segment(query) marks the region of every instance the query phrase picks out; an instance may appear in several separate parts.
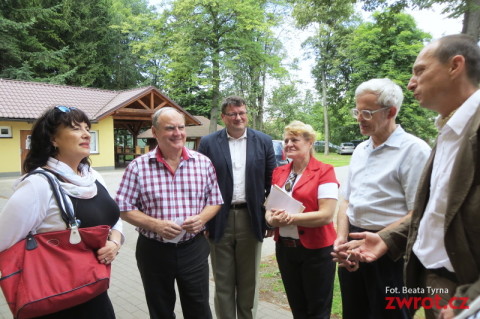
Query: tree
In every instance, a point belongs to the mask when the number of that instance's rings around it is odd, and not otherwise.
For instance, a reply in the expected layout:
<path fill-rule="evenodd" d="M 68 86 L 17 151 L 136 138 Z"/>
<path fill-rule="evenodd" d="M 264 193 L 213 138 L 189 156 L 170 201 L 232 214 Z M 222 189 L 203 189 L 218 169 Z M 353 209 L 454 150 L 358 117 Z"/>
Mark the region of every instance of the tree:
<path fill-rule="evenodd" d="M 338 100 L 330 97 L 338 97 L 341 92 L 347 88 L 349 84 L 349 67 L 347 63 L 351 60 L 341 54 L 342 47 L 346 45 L 345 43 L 354 28 L 346 22 L 344 25 L 339 24 L 334 27 L 330 27 L 324 24 L 319 27 L 315 36 L 308 39 L 304 45 L 311 48 L 315 57 L 316 64 L 312 70 L 312 74 L 316 80 L 316 88 L 321 97 L 320 105 L 323 112 L 323 132 L 325 145 L 329 145 L 330 141 L 330 132 L 329 125 L 332 112 L 338 116 L 338 112 L 335 110 L 339 105 Z M 329 155 L 329 148 L 324 148 L 324 155 Z"/>
<path fill-rule="evenodd" d="M 131 54 L 127 44 L 129 40 L 118 30 L 111 26 L 124 17 L 113 10 L 121 5 L 131 8 L 138 4 L 137 11 L 143 3 L 143 10 L 147 10 L 145 1 L 139 0 L 124 0 L 119 3 L 115 0 L 85 0 L 81 1 L 69 0 L 63 0 L 61 8 L 61 18 L 66 22 L 66 26 L 61 26 L 57 31 L 63 45 L 70 47 L 66 57 L 66 62 L 71 68 L 75 68 L 76 72 L 67 80 L 66 84 L 113 89 L 122 89 L 136 86 L 142 77 L 139 70 L 135 69 L 138 65 L 138 58 Z"/>
<path fill-rule="evenodd" d="M 224 89 L 225 93 L 229 92 L 239 94 L 245 98 L 249 107 L 252 121 L 251 126 L 256 129 L 261 130 L 263 129 L 264 108 L 266 95 L 266 87 L 267 75 L 277 78 L 281 78 L 286 74 L 286 70 L 281 66 L 281 53 L 282 43 L 277 39 L 273 38 L 270 31 L 260 32 L 252 30 L 249 38 L 237 53 L 237 58 L 227 61 L 226 66 L 227 78 L 232 79 L 231 82 L 226 84 Z"/>
<path fill-rule="evenodd" d="M 0 47 L 1 62 L 0 67 L 0 77 L 32 81 L 45 80 L 52 83 L 62 83 L 75 71 L 64 67 L 65 58 L 68 48 L 55 45 L 59 40 L 59 36 L 52 31 L 53 25 L 64 24 L 59 18 L 59 5 L 43 6 L 36 1 L 12 1 L 1 1 L 0 4 Z"/>
<path fill-rule="evenodd" d="M 316 123 L 314 116 L 314 101 L 311 92 L 307 91 L 302 98 L 302 93 L 298 90 L 296 82 L 289 82 L 285 83 L 282 83 L 272 90 L 272 95 L 269 99 L 269 107 L 266 111 L 269 120 L 265 123 L 265 131 L 275 139 L 283 139 L 283 133 L 284 127 L 294 120 L 299 120 L 307 124 Z"/>
<path fill-rule="evenodd" d="M 317 89 L 322 96 L 322 103 L 330 121 L 331 126 L 335 128 L 332 132 L 331 138 L 334 143 L 338 143 L 360 138 L 358 125 L 350 114 L 350 110 L 354 105 L 354 91 L 359 84 L 371 78 L 387 77 L 395 81 L 403 88 L 405 95 L 404 103 L 398 121 L 408 131 L 426 140 L 431 140 L 436 133 L 432 120 L 433 114 L 428 110 L 418 107 L 411 94 L 405 89 L 411 74 L 411 66 L 423 43 L 431 37 L 417 28 L 415 22 L 411 16 L 391 10 L 373 14 L 374 21 L 359 23 L 359 19 L 344 20 L 333 28 L 321 23 L 318 34 L 307 41 L 306 45 L 312 49 L 316 60 L 316 64 L 312 72 L 316 80 Z M 318 11 L 316 6 L 324 2 L 311 1 L 310 11 Z M 319 16 L 326 21 L 330 21 L 328 17 Z M 303 18 L 304 23 L 311 21 Z M 324 122 L 328 124 L 326 116 Z M 305 3 L 309 0 L 301 0 Z"/>
<path fill-rule="evenodd" d="M 443 13 L 453 18 L 459 17 L 463 14 L 463 24 L 462 33 L 471 35 L 475 40 L 480 41 L 480 0 L 461 0 L 457 1 L 443 0 L 369 0 L 360 1 L 352 0 L 352 4 L 359 3 L 363 3 L 363 9 L 367 11 L 384 10 L 388 8 L 394 12 L 399 12 L 408 7 L 414 9 L 424 9 L 431 8 L 437 4 L 444 5 Z M 314 2 L 316 7 L 325 7 L 330 6 L 335 7 L 344 3 L 346 0 L 318 0 Z"/>
<path fill-rule="evenodd" d="M 320 95 L 321 99 L 320 105 L 323 110 L 323 132 L 325 145 L 329 145 L 330 141 L 329 118 L 329 101 L 328 97 L 331 89 L 335 89 L 338 83 L 338 77 L 342 75 L 340 68 L 344 61 L 338 60 L 339 54 L 339 50 L 345 38 L 352 28 L 349 25 L 349 20 L 353 13 L 353 7 L 350 1 L 337 1 L 335 6 L 320 4 L 318 2 L 309 0 L 296 0 L 293 13 L 299 27 L 304 28 L 310 25 L 314 25 L 317 31 L 315 36 L 311 37 L 304 43 L 304 47 L 310 48 L 314 54 L 316 63 L 314 68 L 312 74 L 316 80 L 316 88 Z M 327 146 L 324 150 L 325 155 L 329 155 L 329 149 Z"/>
<path fill-rule="evenodd" d="M 2 39 L 0 46 L 2 57 L 0 68 L 0 76 L 16 79 L 112 89 L 122 89 L 135 86 L 142 80 L 142 73 L 139 69 L 139 58 L 132 54 L 128 44 L 129 38 L 116 29 L 112 28 L 113 23 L 120 23 L 125 17 L 114 10 L 122 7 L 133 8 L 140 12 L 148 9 L 144 0 L 86 0 L 82 1 L 66 0 L 10 0 L 0 2 L 0 35 Z"/>
<path fill-rule="evenodd" d="M 218 111 L 223 87 L 237 88 L 241 85 L 230 85 L 238 80 L 232 76 L 238 74 L 231 67 L 245 66 L 243 75 L 247 74 L 250 82 L 249 93 L 256 97 L 253 109 L 255 114 L 260 114 L 256 101 L 263 100 L 262 83 L 267 62 L 272 58 L 268 57 L 270 41 L 269 30 L 273 20 L 266 18 L 264 2 L 252 0 L 233 1 L 225 0 L 178 0 L 170 3 L 162 15 L 162 39 L 150 40 L 160 42 L 165 50 L 166 57 L 165 62 L 166 69 L 165 78 L 172 96 L 185 95 L 193 88 L 197 89 L 195 95 L 203 91 L 203 96 L 211 96 L 210 107 L 210 131 L 215 131 L 218 118 Z"/>
<path fill-rule="evenodd" d="M 420 107 L 406 87 L 411 76 L 411 70 L 413 62 L 423 46 L 425 41 L 429 39 L 430 35 L 418 29 L 413 18 L 407 14 L 388 11 L 382 12 L 377 12 L 373 14 L 374 21 L 361 24 L 355 31 L 346 49 L 346 54 L 351 57 L 350 62 L 352 70 L 350 77 L 351 85 L 347 95 L 353 97 L 355 88 L 361 83 L 369 79 L 387 77 L 391 79 L 401 86 L 405 96 L 402 108 L 397 120 L 407 131 L 428 141 L 437 134 L 433 124 L 433 112 Z"/>

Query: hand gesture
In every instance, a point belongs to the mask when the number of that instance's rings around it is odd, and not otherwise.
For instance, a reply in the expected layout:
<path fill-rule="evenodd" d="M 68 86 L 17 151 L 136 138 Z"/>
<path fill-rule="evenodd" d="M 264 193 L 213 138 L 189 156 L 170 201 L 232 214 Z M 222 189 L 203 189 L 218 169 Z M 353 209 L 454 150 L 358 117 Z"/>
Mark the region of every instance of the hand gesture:
<path fill-rule="evenodd" d="M 350 259 L 351 259 L 363 262 L 371 262 L 376 260 L 382 256 L 388 251 L 388 247 L 385 243 L 377 233 L 367 232 L 360 233 L 350 233 L 349 236 L 357 240 L 352 240 L 339 246 L 338 250 L 342 251 L 346 251 L 346 253 L 351 255 Z"/>
<path fill-rule="evenodd" d="M 155 230 L 156 234 L 157 232 L 161 237 L 169 240 L 174 238 L 180 234 L 182 230 L 182 227 L 181 227 L 174 222 L 173 221 L 165 220 L 157 220 L 157 224 Z"/>
<path fill-rule="evenodd" d="M 344 238 L 337 237 L 334 243 L 333 253 L 331 253 L 334 262 L 337 262 L 339 267 L 343 267 L 351 272 L 358 270 L 359 266 L 359 262 L 350 257 L 352 256 L 347 251 L 347 246 L 343 245 L 348 241 Z"/>
<path fill-rule="evenodd" d="M 271 217 L 269 221 L 268 220 L 269 224 L 275 227 L 280 227 L 290 225 L 293 221 L 293 217 L 289 214 L 283 209 L 272 209 L 271 212 Z"/>
<path fill-rule="evenodd" d="M 186 219 L 183 224 L 182 227 L 184 229 L 189 233 L 196 234 L 202 230 L 204 226 L 204 224 L 202 220 L 199 215 L 194 215 L 196 216 L 191 216 Z"/>

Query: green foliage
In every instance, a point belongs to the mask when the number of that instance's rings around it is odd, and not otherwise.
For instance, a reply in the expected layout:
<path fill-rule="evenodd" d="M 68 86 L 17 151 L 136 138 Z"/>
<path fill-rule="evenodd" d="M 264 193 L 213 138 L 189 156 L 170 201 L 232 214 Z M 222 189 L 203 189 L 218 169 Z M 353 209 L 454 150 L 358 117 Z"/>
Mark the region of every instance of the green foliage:
<path fill-rule="evenodd" d="M 350 57 L 351 63 L 350 86 L 346 95 L 353 97 L 355 88 L 367 79 L 389 77 L 402 87 L 405 96 L 402 108 L 397 120 L 407 131 L 429 142 L 436 134 L 432 119 L 435 113 L 418 106 L 411 93 L 406 88 L 411 75 L 412 64 L 426 41 L 431 37 L 417 28 L 414 20 L 409 14 L 397 13 L 388 10 L 384 12 L 378 12 L 373 15 L 374 21 L 363 23 L 353 33 L 351 40 L 346 48 L 346 54 Z M 350 107 L 354 104 L 352 100 Z M 358 133 L 356 137 L 360 137 Z"/>
<path fill-rule="evenodd" d="M 272 32 L 291 11 L 282 0 L 238 0 L 165 0 L 159 13 L 149 6 L 147 0 L 9 0 L 0 2 L 0 77 L 112 89 L 123 89 L 143 85 L 155 85 L 192 114 L 208 116 L 214 124 L 218 119 L 218 106 L 225 95 L 236 94 L 245 97 L 250 109 L 250 123 L 254 127 L 262 130 L 263 118 L 269 118 L 264 129 L 276 138 L 281 138 L 284 126 L 295 119 L 311 124 L 322 136 L 335 144 L 360 137 L 357 124 L 348 111 L 354 106 L 353 93 L 358 84 L 373 77 L 390 77 L 405 89 L 411 72 L 411 65 L 428 35 L 417 29 L 412 18 L 393 9 L 374 14 L 374 22 L 363 22 L 353 14 L 352 1 L 294 0 L 293 14 L 300 28 L 316 26 L 316 34 L 305 42 L 304 49 L 315 57 L 314 77 L 319 98 L 312 94 L 298 89 L 299 83 L 291 82 L 281 60 L 286 56 L 281 43 Z M 405 102 L 398 120 L 406 130 L 430 141 L 436 133 L 432 124 L 433 113 L 417 106 L 410 93 L 406 92 Z M 272 78 L 281 83 L 274 90 L 269 100 L 269 109 L 265 110 L 267 80 Z"/>
<path fill-rule="evenodd" d="M 134 53 L 140 55 L 146 68 L 147 80 L 149 84 L 162 88 L 163 91 L 191 113 L 210 117 L 215 123 L 218 113 L 218 106 L 223 95 L 234 94 L 243 95 L 249 103 L 250 109 L 257 118 L 263 111 L 264 87 L 264 78 L 267 73 L 273 73 L 280 64 L 280 60 L 276 55 L 278 43 L 271 35 L 270 27 L 279 22 L 278 16 L 268 11 L 266 3 L 262 1 L 246 0 L 238 1 L 216 0 L 178 0 L 163 2 L 163 10 L 160 14 L 153 16 L 149 14 L 138 15 L 118 26 L 124 33 L 132 35 L 134 39 L 130 45 Z"/>
<path fill-rule="evenodd" d="M 0 6 L 0 47 L 1 62 L 0 67 L 0 77 L 29 80 L 41 80 L 45 78 L 50 78 L 53 83 L 61 81 L 69 71 L 61 66 L 68 48 L 60 48 L 50 45 L 52 43 L 57 43 L 59 36 L 51 32 L 51 27 L 61 22 L 58 19 L 58 6 L 42 6 L 35 1 L 1 1 Z M 48 76 L 49 70 L 57 70 L 54 74 Z"/>
<path fill-rule="evenodd" d="M 210 117 L 213 122 L 217 119 L 219 105 L 222 95 L 221 86 L 235 94 L 244 95 L 249 103 L 253 116 L 254 122 L 258 122 L 258 116 L 263 113 L 264 83 L 265 76 L 270 69 L 279 65 L 279 59 L 273 54 L 277 44 L 271 36 L 270 28 L 278 22 L 274 15 L 267 13 L 264 1 L 248 0 L 237 1 L 221 0 L 208 0 L 204 1 L 190 0 L 178 0 L 171 3 L 171 9 L 164 12 L 166 50 L 168 56 L 166 77 L 171 86 L 170 90 L 173 96 L 187 96 L 192 88 L 198 89 L 193 95 L 201 94 L 212 97 L 209 105 Z"/>
<path fill-rule="evenodd" d="M 132 54 L 128 46 L 129 39 L 119 31 L 110 26 L 124 18 L 114 10 L 113 2 L 121 2 L 121 6 L 138 5 L 143 3 L 146 10 L 145 1 L 135 0 L 86 0 L 82 1 L 66 0 L 61 1 L 45 0 L 24 0 L 22 1 L 1 1 L 0 6 L 0 36 L 2 40 L 0 47 L 2 58 L 0 66 L 0 77 L 54 83 L 117 89 L 135 86 L 143 77 L 138 67 L 138 58 Z"/>
<path fill-rule="evenodd" d="M 310 92 L 307 91 L 303 97 L 301 92 L 299 91 L 295 82 L 281 84 L 272 90 L 272 95 L 269 99 L 269 103 L 270 107 L 265 111 L 269 119 L 264 125 L 264 131 L 275 139 L 283 139 L 284 127 L 294 120 L 298 120 L 308 124 L 311 124 L 316 122 L 315 116 L 313 111 L 314 105 L 313 99 Z"/>
<path fill-rule="evenodd" d="M 352 0 L 337 0 L 332 3 L 332 1 L 299 0 L 290 1 L 294 3 L 294 8 L 293 15 L 295 18 L 299 27 L 304 28 L 313 23 L 319 23 L 329 28 L 333 28 L 343 21 L 350 18 L 353 14 L 353 9 Z"/>
<path fill-rule="evenodd" d="M 361 138 L 356 120 L 350 115 L 350 109 L 355 107 L 354 92 L 358 85 L 369 79 L 387 77 L 397 82 L 404 91 L 405 97 L 402 109 L 397 120 L 406 130 L 430 142 L 436 134 L 432 119 L 434 114 L 430 111 L 419 107 L 412 95 L 406 88 L 411 74 L 411 67 L 418 53 L 430 36 L 417 28 L 412 17 L 406 14 L 392 10 L 374 13 L 372 22 L 363 22 L 356 16 L 348 17 L 348 6 L 342 1 L 334 1 L 339 7 L 336 11 L 340 20 L 336 25 L 329 24 L 330 18 L 322 14 L 310 13 L 319 11 L 327 2 L 308 0 L 295 1 L 297 21 L 301 26 L 317 25 L 317 34 L 303 44 L 313 53 L 316 63 L 312 73 L 316 80 L 316 88 L 321 97 L 320 108 L 329 114 L 322 120 L 325 139 L 330 135 L 330 141 L 337 144 L 342 142 Z"/>

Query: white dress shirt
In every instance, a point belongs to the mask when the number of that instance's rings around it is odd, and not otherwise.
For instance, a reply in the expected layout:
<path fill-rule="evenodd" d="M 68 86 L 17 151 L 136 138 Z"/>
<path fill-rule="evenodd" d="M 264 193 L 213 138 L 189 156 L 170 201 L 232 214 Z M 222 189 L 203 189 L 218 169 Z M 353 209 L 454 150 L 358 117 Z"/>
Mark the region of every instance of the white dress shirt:
<path fill-rule="evenodd" d="M 449 185 L 450 175 L 463 137 L 464 131 L 473 115 L 476 113 L 480 103 L 480 90 L 467 99 L 440 131 L 438 136 L 435 156 L 433 163 L 430 185 L 430 194 L 424 215 L 420 222 L 418 234 L 412 250 L 427 270 L 444 267 L 453 273 L 453 267 L 447 254 L 444 242 L 445 231 L 444 228 L 447 203 L 449 192 Z"/>
<path fill-rule="evenodd" d="M 367 230 L 378 231 L 396 221 L 413 209 L 415 195 L 420 177 L 431 150 L 426 142 L 404 131 L 398 124 L 396 129 L 383 144 L 374 148 L 372 138 L 359 144 L 352 155 L 349 168 L 349 175 L 343 191 L 344 198 L 349 201 L 347 212 L 350 224 Z"/>
<path fill-rule="evenodd" d="M 245 130 L 244 134 L 240 137 L 238 139 L 231 136 L 227 133 L 232 164 L 233 178 L 233 190 L 232 203 L 246 203 L 245 186 L 245 178 L 246 158 L 247 136 L 247 130 Z"/>

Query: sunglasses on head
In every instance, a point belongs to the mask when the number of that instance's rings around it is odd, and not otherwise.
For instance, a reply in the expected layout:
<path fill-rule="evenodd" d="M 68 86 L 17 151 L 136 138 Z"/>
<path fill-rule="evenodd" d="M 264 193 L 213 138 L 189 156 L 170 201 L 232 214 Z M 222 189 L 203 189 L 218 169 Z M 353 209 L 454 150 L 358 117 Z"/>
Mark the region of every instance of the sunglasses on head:
<path fill-rule="evenodd" d="M 75 107 L 71 107 L 60 105 L 56 106 L 55 105 L 55 109 L 61 111 L 59 112 L 67 113 L 71 111 L 71 110 L 75 110 L 76 109 Z"/>

